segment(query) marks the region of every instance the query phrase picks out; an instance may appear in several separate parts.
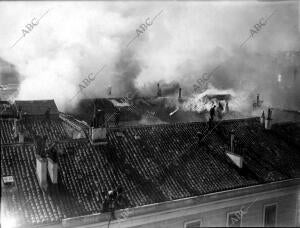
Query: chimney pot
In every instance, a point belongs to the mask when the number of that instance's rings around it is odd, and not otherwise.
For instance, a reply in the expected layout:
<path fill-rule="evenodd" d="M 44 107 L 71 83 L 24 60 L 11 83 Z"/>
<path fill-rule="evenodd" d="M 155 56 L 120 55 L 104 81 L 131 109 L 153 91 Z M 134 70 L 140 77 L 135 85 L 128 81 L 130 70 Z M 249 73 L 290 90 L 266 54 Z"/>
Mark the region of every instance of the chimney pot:
<path fill-rule="evenodd" d="M 47 159 L 43 158 L 37 154 L 36 157 L 36 171 L 38 179 L 39 184 L 40 186 L 43 190 L 47 190 L 48 185 L 47 180 Z"/>

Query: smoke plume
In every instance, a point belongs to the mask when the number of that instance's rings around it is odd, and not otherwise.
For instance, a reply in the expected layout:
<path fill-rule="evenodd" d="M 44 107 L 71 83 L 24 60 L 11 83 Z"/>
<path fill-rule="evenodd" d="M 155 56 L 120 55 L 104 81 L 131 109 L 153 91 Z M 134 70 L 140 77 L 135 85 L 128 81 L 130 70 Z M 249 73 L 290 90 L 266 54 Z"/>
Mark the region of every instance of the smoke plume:
<path fill-rule="evenodd" d="M 112 96 L 125 96 L 129 93 L 137 92 L 143 95 L 155 95 L 157 82 L 161 83 L 167 95 L 175 94 L 180 84 L 183 96 L 191 96 L 196 80 L 206 72 L 210 72 L 221 63 L 223 65 L 211 76 L 210 83 L 216 90 L 232 90 L 236 95 L 243 94 L 244 101 L 239 103 L 241 108 L 244 102 L 249 102 L 260 92 L 266 104 L 284 106 L 287 98 L 294 108 L 299 108 L 295 99 L 300 96 L 294 87 L 289 88 L 288 94 L 278 87 L 283 92 L 278 96 L 276 80 L 279 73 L 288 78 L 292 68 L 298 68 L 295 82 L 299 84 L 299 61 L 292 64 L 287 63 L 279 67 L 269 55 L 276 56 L 280 51 L 300 50 L 298 23 L 298 2 L 277 3 L 241 2 L 216 2 L 128 2 L 124 3 L 116 2 L 5 2 L 0 2 L 0 24 L 3 35 L 0 36 L 0 57 L 14 65 L 20 85 L 18 99 L 54 99 L 62 111 L 75 107 L 79 99 L 83 98 L 107 96 L 107 87 L 112 86 Z M 34 18 L 38 18 L 49 9 L 49 13 L 43 17 L 35 27 L 12 48 L 8 48 L 22 35 L 21 30 Z M 263 27 L 240 48 L 241 43 L 250 36 L 250 29 L 263 18 L 267 18 L 273 11 L 274 14 Z M 137 35 L 136 30 L 148 18 L 153 19 L 161 10 L 162 12 L 145 31 L 141 34 L 127 47 L 128 42 Z M 84 90 L 80 86 L 91 73 L 95 74 L 102 66 L 106 67 L 88 84 L 84 84 Z M 277 97 L 282 95 L 281 103 L 276 105 Z M 289 84 L 281 87 L 288 88 Z"/>

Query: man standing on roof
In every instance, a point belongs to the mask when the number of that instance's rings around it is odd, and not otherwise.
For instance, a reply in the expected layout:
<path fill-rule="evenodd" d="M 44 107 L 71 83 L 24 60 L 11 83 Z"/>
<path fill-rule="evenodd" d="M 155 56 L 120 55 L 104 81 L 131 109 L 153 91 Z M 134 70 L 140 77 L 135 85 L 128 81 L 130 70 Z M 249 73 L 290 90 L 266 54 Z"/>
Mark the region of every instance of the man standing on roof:
<path fill-rule="evenodd" d="M 222 119 L 223 106 L 219 100 L 219 104 L 217 109 L 218 119 Z"/>
<path fill-rule="evenodd" d="M 215 104 L 210 110 L 210 118 L 212 122 L 214 120 L 215 112 L 215 106 L 216 108 Z"/>

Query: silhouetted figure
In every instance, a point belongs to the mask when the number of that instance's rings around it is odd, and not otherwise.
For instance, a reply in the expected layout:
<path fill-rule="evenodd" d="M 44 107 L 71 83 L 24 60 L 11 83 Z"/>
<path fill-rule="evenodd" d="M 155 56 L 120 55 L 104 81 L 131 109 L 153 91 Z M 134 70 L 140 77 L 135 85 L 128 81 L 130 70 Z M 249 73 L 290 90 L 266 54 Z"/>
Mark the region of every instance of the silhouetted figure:
<path fill-rule="evenodd" d="M 226 101 L 225 106 L 225 112 L 228 113 L 229 112 L 229 108 L 228 101 Z"/>
<path fill-rule="evenodd" d="M 121 113 L 119 109 L 118 109 L 116 113 L 115 120 L 115 125 L 118 126 L 119 125 L 120 117 Z"/>
<path fill-rule="evenodd" d="M 216 108 L 215 104 L 210 110 L 210 118 L 213 122 L 214 119 L 215 113 L 215 106 Z"/>
<path fill-rule="evenodd" d="M 221 103 L 220 101 L 217 109 L 218 118 L 221 119 L 222 119 L 223 105 Z"/>
<path fill-rule="evenodd" d="M 115 219 L 115 216 L 114 211 L 116 210 L 120 203 L 122 194 L 123 192 L 123 188 L 120 186 L 119 185 L 116 189 L 108 191 L 106 196 L 105 197 L 102 207 L 102 211 L 105 212 L 111 212 L 111 215 L 112 219 Z"/>
<path fill-rule="evenodd" d="M 222 112 L 223 110 L 223 106 L 221 102 L 219 102 L 219 108 Z"/>
<path fill-rule="evenodd" d="M 157 85 L 157 97 L 161 97 L 162 95 L 162 91 L 161 91 L 159 83 Z"/>

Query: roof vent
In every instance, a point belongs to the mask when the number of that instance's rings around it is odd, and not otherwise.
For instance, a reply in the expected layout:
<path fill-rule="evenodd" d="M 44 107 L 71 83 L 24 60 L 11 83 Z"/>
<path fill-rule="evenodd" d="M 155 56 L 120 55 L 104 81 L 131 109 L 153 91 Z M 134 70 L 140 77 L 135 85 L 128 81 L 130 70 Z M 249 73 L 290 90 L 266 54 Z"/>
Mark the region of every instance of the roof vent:
<path fill-rule="evenodd" d="M 2 184 L 1 189 L 5 192 L 12 192 L 16 190 L 16 188 L 15 181 L 13 176 L 4 176 L 2 177 L 1 186 Z"/>

